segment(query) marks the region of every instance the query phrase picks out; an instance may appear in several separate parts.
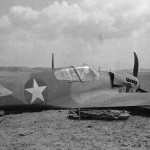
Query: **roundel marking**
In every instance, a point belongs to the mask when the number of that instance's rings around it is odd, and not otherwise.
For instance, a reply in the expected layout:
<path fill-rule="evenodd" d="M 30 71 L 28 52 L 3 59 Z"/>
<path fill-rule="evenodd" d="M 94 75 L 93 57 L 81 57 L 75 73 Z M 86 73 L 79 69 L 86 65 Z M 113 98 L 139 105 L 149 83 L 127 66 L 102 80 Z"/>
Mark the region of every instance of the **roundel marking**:
<path fill-rule="evenodd" d="M 25 85 L 24 90 L 25 97 L 28 103 L 31 104 L 41 104 L 46 103 L 47 97 L 47 87 L 43 80 L 37 78 L 33 78 L 29 80 L 28 80 Z"/>

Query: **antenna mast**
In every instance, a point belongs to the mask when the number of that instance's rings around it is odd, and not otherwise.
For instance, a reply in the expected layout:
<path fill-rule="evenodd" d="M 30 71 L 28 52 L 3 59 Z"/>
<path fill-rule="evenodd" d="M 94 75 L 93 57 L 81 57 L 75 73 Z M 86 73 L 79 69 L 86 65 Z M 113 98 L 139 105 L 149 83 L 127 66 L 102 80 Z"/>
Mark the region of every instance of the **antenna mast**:
<path fill-rule="evenodd" d="M 52 69 L 54 69 L 54 53 L 52 53 Z"/>

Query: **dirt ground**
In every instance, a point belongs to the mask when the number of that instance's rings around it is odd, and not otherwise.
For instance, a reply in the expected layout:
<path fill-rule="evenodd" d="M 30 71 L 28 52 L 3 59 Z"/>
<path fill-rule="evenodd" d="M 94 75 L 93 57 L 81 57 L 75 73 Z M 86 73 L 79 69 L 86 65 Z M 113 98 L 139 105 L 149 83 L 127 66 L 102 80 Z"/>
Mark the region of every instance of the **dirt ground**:
<path fill-rule="evenodd" d="M 67 118 L 68 110 L 50 110 L 47 111 L 17 114 L 11 114 L 0 118 L 0 150 L 62 150 L 81 150 L 79 149 L 88 150 L 86 149 L 93 150 L 150 150 L 150 117 L 138 116 L 131 116 L 128 120 L 124 121 L 115 121 L 93 120 L 71 120 Z"/>

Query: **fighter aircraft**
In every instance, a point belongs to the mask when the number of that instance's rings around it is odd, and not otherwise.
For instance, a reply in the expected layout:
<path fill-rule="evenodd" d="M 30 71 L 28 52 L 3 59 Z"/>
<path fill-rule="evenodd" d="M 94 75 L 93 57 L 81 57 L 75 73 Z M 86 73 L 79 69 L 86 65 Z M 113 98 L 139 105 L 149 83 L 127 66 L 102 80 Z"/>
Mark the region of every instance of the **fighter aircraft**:
<path fill-rule="evenodd" d="M 134 51 L 134 64 L 133 75 L 121 72 L 119 73 L 98 71 L 88 65 L 78 66 L 77 67 L 71 66 L 63 68 L 54 68 L 54 59 L 52 56 L 52 69 L 43 69 L 39 70 L 37 69 L 33 69 L 21 72 L 13 71 L 10 73 L 9 71 L 0 73 L 0 110 L 6 110 L 19 109 L 24 110 L 24 108 L 30 108 L 31 110 L 35 108 L 86 108 L 109 107 L 113 107 L 136 106 L 143 106 L 150 105 L 150 94 L 145 90 L 141 88 L 140 83 L 137 77 L 139 65 L 138 58 Z"/>

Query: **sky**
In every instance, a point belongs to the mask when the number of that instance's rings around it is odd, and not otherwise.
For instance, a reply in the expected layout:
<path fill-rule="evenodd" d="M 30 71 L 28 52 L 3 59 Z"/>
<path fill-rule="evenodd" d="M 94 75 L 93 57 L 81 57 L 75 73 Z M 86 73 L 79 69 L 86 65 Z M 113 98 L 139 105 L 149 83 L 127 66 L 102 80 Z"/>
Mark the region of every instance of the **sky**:
<path fill-rule="evenodd" d="M 0 0 L 0 66 L 13 66 L 36 67 L 51 67 L 51 53 L 55 53 L 55 67 L 62 67 L 74 65 L 74 66 L 81 65 L 84 63 L 94 67 L 95 68 L 101 67 L 102 70 L 130 69 L 133 68 L 133 52 L 135 51 L 139 58 L 141 68 L 150 69 L 150 1 L 148 0 L 73 0 Z"/>

